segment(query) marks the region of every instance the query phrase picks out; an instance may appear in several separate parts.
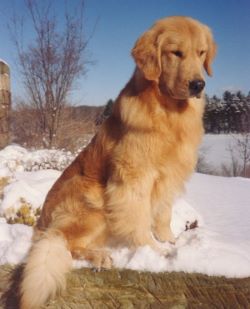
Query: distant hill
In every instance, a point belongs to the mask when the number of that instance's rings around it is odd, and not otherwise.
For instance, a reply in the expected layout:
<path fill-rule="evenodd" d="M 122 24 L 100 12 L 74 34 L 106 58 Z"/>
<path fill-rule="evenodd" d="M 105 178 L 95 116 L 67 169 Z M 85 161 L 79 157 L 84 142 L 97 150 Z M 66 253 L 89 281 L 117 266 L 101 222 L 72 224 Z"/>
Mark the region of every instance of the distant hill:
<path fill-rule="evenodd" d="M 90 120 L 91 120 L 95 121 L 98 116 L 102 114 L 105 108 L 105 106 L 95 106 L 81 105 L 79 106 L 73 106 L 72 109 L 72 116 L 74 119 L 75 120 L 79 120 L 86 119 L 86 117 Z"/>

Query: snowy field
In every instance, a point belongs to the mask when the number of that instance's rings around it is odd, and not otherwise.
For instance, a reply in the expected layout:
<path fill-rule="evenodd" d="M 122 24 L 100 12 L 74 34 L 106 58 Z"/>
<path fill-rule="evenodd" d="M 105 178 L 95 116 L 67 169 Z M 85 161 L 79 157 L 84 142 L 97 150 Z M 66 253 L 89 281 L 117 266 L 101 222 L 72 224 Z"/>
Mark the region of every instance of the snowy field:
<path fill-rule="evenodd" d="M 237 149 L 237 139 L 241 139 L 240 135 L 234 134 L 235 135 L 225 134 L 205 134 L 200 149 L 200 153 L 203 155 L 206 162 L 211 168 L 220 172 L 222 165 L 228 166 L 229 167 L 232 163 L 232 153 L 236 160 L 238 156 L 240 165 L 239 153 Z M 233 153 L 230 152 L 230 147 L 233 151 Z"/>
<path fill-rule="evenodd" d="M 175 245 L 162 244 L 163 248 L 168 248 L 170 253 L 168 257 L 161 256 L 148 247 L 140 247 L 134 253 L 125 248 L 113 250 L 112 255 L 115 267 L 154 271 L 174 271 L 197 272 L 212 275 L 223 275 L 229 277 L 250 277 L 250 180 L 242 178 L 228 178 L 195 174 L 187 184 L 186 194 L 175 203 L 173 211 L 172 228 L 177 240 Z M 0 151 L 0 264 L 10 263 L 15 264 L 23 262 L 31 244 L 32 228 L 22 224 L 8 224 L 7 222 L 15 218 L 20 219 L 20 214 L 16 215 L 24 203 L 30 209 L 29 216 L 35 216 L 36 210 L 41 207 L 47 192 L 53 183 L 59 176 L 61 172 L 55 169 L 62 170 L 72 159 L 72 155 L 66 152 L 53 150 L 33 151 L 28 151 L 21 147 L 12 145 Z M 198 220 L 198 228 L 185 231 L 186 225 L 191 223 Z M 74 261 L 74 267 L 89 266 L 85 262 Z M 218 152 L 214 160 L 223 155 L 215 148 L 214 153 Z M 207 144 L 215 146 L 214 141 L 208 140 Z M 223 145 L 220 140 L 217 145 Z M 4 184 L 1 189 L 1 179 Z"/>

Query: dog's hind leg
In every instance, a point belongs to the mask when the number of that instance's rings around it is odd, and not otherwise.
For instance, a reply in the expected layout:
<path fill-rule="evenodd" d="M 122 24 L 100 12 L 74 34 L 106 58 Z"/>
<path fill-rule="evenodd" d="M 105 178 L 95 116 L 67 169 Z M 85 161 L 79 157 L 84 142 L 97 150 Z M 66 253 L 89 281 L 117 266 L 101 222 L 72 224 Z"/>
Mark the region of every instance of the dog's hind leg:
<path fill-rule="evenodd" d="M 55 211 L 52 226 L 60 231 L 64 236 L 67 241 L 68 249 L 74 259 L 85 259 L 91 262 L 95 268 L 99 269 L 102 268 L 111 268 L 112 262 L 108 252 L 104 249 L 107 245 L 109 234 L 107 227 L 106 219 L 104 215 L 104 211 L 100 209 L 94 209 L 86 207 L 78 201 L 69 198 L 60 208 Z"/>
<path fill-rule="evenodd" d="M 93 249 L 81 247 L 76 247 L 74 248 L 73 248 L 71 253 L 73 258 L 76 259 L 81 260 L 83 259 L 88 261 L 92 264 L 95 269 L 99 270 L 104 269 L 108 269 L 112 268 L 112 259 L 108 250 L 102 249 Z"/>

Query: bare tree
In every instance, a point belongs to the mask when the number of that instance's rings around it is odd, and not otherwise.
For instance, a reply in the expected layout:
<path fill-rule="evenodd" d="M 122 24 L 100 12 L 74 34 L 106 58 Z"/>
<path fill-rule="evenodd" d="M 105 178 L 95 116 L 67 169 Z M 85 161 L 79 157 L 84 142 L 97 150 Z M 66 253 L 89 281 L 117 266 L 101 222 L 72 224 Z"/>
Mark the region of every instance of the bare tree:
<path fill-rule="evenodd" d="M 237 147 L 235 147 L 235 139 L 233 143 L 232 140 L 228 145 L 226 149 L 229 153 L 230 157 L 230 164 L 227 163 L 223 163 L 221 167 L 222 173 L 223 176 L 236 177 L 241 175 L 242 173 L 242 165 L 239 159 L 239 157 Z M 234 136 L 232 136 L 233 138 L 234 140 Z"/>
<path fill-rule="evenodd" d="M 86 47 L 88 42 L 83 35 L 83 17 L 84 5 L 83 0 L 79 0 L 78 6 L 75 11 L 70 14 L 65 1 L 65 8 L 64 21 L 60 21 L 60 26 L 52 7 L 52 1 L 25 0 L 25 4 L 33 25 L 35 38 L 29 45 L 24 47 L 23 40 L 19 33 L 23 23 L 15 15 L 10 26 L 12 36 L 18 55 L 18 62 L 20 65 L 20 71 L 27 95 L 29 107 L 33 110 L 32 114 L 38 125 L 39 130 L 38 134 L 42 138 L 44 146 L 49 147 L 55 146 L 58 130 L 60 126 L 63 112 L 66 107 L 69 94 L 78 78 L 86 73 L 86 64 L 89 63 L 86 59 Z"/>
<path fill-rule="evenodd" d="M 236 140 L 238 153 L 242 163 L 242 176 L 245 177 L 249 177 L 250 175 L 248 175 L 249 171 L 250 159 L 250 133 L 248 132 L 246 133 L 242 133 Z"/>
<path fill-rule="evenodd" d="M 209 152 L 209 148 L 211 147 L 206 146 L 202 146 L 199 150 L 197 163 L 196 166 L 196 172 L 205 174 L 216 175 L 217 171 L 214 170 L 213 166 L 211 166 L 207 160 L 207 153 Z"/>

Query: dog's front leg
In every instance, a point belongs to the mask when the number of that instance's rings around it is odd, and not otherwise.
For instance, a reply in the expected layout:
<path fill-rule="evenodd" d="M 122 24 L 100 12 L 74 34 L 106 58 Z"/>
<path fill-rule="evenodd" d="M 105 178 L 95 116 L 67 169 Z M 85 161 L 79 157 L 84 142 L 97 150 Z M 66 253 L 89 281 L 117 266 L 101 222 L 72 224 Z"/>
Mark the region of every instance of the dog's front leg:
<path fill-rule="evenodd" d="M 135 247 L 149 245 L 154 249 L 159 249 L 151 234 L 152 217 L 151 208 L 151 192 L 153 183 L 153 179 L 150 178 L 150 172 L 145 177 L 141 176 L 133 177 L 133 179 L 122 179 L 110 180 L 107 186 L 106 193 L 106 203 L 105 203 L 108 225 L 112 234 L 130 247 Z"/>
<path fill-rule="evenodd" d="M 152 193 L 152 208 L 153 218 L 152 227 L 152 231 L 156 239 L 162 242 L 166 242 L 175 243 L 175 238 L 171 230 L 170 226 L 172 215 L 172 206 L 174 198 L 174 194 L 170 183 L 165 181 L 157 181 L 154 185 Z"/>
<path fill-rule="evenodd" d="M 165 242 L 167 241 L 171 243 L 175 243 L 175 238 L 171 230 L 170 224 L 171 222 L 172 212 L 172 208 L 171 204 L 165 203 L 163 204 L 165 205 L 160 205 L 154 215 L 153 228 L 153 233 L 157 240 L 162 241 L 160 242 Z"/>

